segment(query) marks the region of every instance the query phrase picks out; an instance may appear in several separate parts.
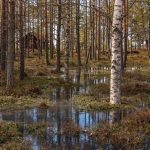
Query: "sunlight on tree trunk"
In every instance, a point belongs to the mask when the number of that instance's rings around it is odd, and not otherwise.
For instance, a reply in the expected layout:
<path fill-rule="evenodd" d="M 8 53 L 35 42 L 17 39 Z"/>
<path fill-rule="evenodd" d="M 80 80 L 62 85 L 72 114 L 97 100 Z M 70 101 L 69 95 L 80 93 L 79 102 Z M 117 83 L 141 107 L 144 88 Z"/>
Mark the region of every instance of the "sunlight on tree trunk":
<path fill-rule="evenodd" d="M 120 99 L 120 85 L 121 67 L 121 32 L 122 34 L 121 28 L 122 10 L 123 0 L 116 0 L 114 6 L 113 24 L 112 29 L 112 48 L 111 65 L 111 71 L 110 88 L 110 103 L 113 104 L 119 103 Z"/>

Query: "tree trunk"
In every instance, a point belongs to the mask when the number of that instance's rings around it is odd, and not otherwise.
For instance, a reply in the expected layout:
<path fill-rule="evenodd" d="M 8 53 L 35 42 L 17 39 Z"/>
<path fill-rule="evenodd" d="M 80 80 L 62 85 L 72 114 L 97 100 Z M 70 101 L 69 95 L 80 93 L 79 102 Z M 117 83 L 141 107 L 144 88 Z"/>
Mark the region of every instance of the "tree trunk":
<path fill-rule="evenodd" d="M 80 56 L 81 58 L 80 53 L 80 0 L 76 0 L 76 28 L 77 42 L 77 60 L 78 66 L 81 66 L 81 60 Z"/>
<path fill-rule="evenodd" d="M 99 0 L 99 12 L 98 25 L 98 60 L 100 60 L 101 54 L 101 43 L 102 45 L 101 38 L 101 12 L 100 14 L 101 1 Z"/>
<path fill-rule="evenodd" d="M 87 41 L 88 36 L 87 38 L 88 34 L 88 25 L 87 27 L 88 19 L 88 11 L 87 0 L 86 1 L 86 9 L 85 7 L 86 11 L 86 15 L 85 28 L 85 58 L 87 58 L 88 52 L 87 43 L 88 39 Z"/>
<path fill-rule="evenodd" d="M 46 60 L 46 65 L 49 65 L 49 56 L 48 53 L 49 55 L 48 50 L 48 24 L 47 11 L 47 0 L 45 0 L 45 46 Z"/>
<path fill-rule="evenodd" d="M 40 37 L 40 30 L 39 26 L 40 22 L 40 9 L 39 0 L 37 0 L 37 24 L 38 22 L 37 29 L 37 44 L 38 56 L 39 60 L 41 58 L 40 47 L 40 39 L 39 41 Z"/>
<path fill-rule="evenodd" d="M 148 19 L 149 23 L 149 27 L 148 38 L 149 38 L 148 41 L 148 52 L 149 62 L 150 64 L 150 2 L 148 3 L 149 9 L 149 21 Z"/>
<path fill-rule="evenodd" d="M 53 4 L 53 0 L 51 0 L 50 5 L 50 59 L 53 59 L 53 55 L 54 51 L 53 53 L 54 49 L 53 38 L 54 38 L 53 29 L 54 24 L 53 21 L 54 15 Z"/>
<path fill-rule="evenodd" d="M 20 13 L 20 20 L 19 33 L 20 47 L 20 59 L 19 74 L 19 79 L 22 80 L 24 79 L 24 47 L 23 32 L 23 2 L 24 1 L 20 0 L 20 11 L 19 9 Z"/>
<path fill-rule="evenodd" d="M 14 59 L 15 43 L 15 2 L 16 1 L 12 0 L 9 2 L 10 6 L 9 20 L 8 27 L 8 45 L 7 60 L 7 88 L 12 88 L 14 83 Z"/>
<path fill-rule="evenodd" d="M 124 12 L 125 16 L 124 21 L 124 56 L 123 69 L 126 67 L 127 58 L 128 44 L 128 0 L 124 0 Z"/>
<path fill-rule="evenodd" d="M 110 102 L 111 104 L 115 104 L 120 102 L 120 87 L 121 69 L 121 37 L 122 29 L 121 31 L 122 10 L 123 0 L 116 0 L 114 6 L 113 24 L 112 29 L 112 49 L 111 66 L 111 71 L 110 88 Z"/>
<path fill-rule="evenodd" d="M 29 9 L 30 5 L 30 1 L 29 3 L 30 0 L 27 1 L 28 5 L 27 3 L 28 7 L 28 12 L 26 13 L 28 13 L 27 17 L 28 23 L 28 29 L 27 29 L 29 34 L 30 30 L 30 7 Z M 30 44 L 28 40 L 27 42 L 27 54 L 28 58 L 30 54 Z"/>
<path fill-rule="evenodd" d="M 65 31 L 66 35 L 65 46 L 65 65 L 64 63 L 65 67 L 65 80 L 68 81 L 69 77 L 69 60 L 70 46 L 70 0 L 65 1 L 67 2 L 66 11 L 66 20 L 65 24 L 66 22 L 65 27 L 66 28 Z"/>
<path fill-rule="evenodd" d="M 1 70 L 5 70 L 6 66 L 6 56 L 7 42 L 7 11 L 6 13 L 7 7 L 7 2 L 6 0 L 2 0 L 2 12 L 1 27 L 1 54 L 0 58 L 1 56 L 0 61 L 0 68 Z"/>
<path fill-rule="evenodd" d="M 57 41 L 56 52 L 57 50 L 56 59 L 57 59 L 56 62 L 56 69 L 59 73 L 60 69 L 60 40 L 61 26 L 61 0 L 57 1 L 59 2 L 58 5 L 58 18 L 57 31 Z"/>

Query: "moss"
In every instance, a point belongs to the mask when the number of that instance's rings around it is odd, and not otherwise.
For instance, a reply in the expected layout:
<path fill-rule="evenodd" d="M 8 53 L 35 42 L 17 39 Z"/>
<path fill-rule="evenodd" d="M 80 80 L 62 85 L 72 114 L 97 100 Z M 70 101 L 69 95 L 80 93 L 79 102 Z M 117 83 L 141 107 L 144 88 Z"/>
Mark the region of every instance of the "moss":
<path fill-rule="evenodd" d="M 104 110 L 119 109 L 123 109 L 132 108 L 133 106 L 125 104 L 118 104 L 112 105 L 110 104 L 108 99 L 105 98 L 99 99 L 94 96 L 85 95 L 81 95 L 79 96 L 75 96 L 73 99 L 75 106 L 80 109 L 91 110 L 101 110 L 99 111 Z"/>
<path fill-rule="evenodd" d="M 108 95 L 110 91 L 110 89 L 109 84 L 103 83 L 99 84 L 90 86 L 90 88 L 89 93 L 96 96 L 100 94 L 107 94 Z"/>
<path fill-rule="evenodd" d="M 133 64 L 138 66 L 143 65 L 141 66 L 146 65 L 148 65 L 149 64 L 148 59 L 147 50 L 143 49 L 139 49 L 138 52 L 139 50 L 139 54 L 136 55 L 136 54 L 130 56 L 129 54 L 128 60 L 128 64 Z"/>
<path fill-rule="evenodd" d="M 141 82 L 143 83 L 137 82 L 130 82 L 128 83 L 129 82 L 122 84 L 121 89 L 121 90 L 124 96 L 125 95 L 133 95 L 139 93 L 145 93 L 149 94 L 150 92 L 150 84 L 149 83 L 145 83 Z"/>
<path fill-rule="evenodd" d="M 127 81 L 122 83 L 121 86 L 121 92 L 122 96 L 130 97 L 135 95 L 136 96 L 138 94 L 149 94 L 150 92 L 150 84 L 146 82 L 139 82 L 138 80 L 136 81 L 133 80 L 128 82 Z M 107 83 L 100 83 L 102 84 L 92 85 L 91 85 L 89 90 L 89 94 L 92 95 L 99 97 L 99 95 L 103 95 L 108 96 L 110 93 L 110 85 Z"/>
<path fill-rule="evenodd" d="M 149 104 L 150 102 L 150 95 L 148 94 L 142 93 L 138 93 L 138 94 L 130 96 L 122 96 L 121 99 L 121 103 L 124 104 L 130 104 L 136 106 L 136 105 L 145 104 Z"/>
<path fill-rule="evenodd" d="M 150 70 L 137 70 L 133 71 L 127 71 L 123 73 L 123 75 L 122 79 L 126 82 L 127 80 L 131 80 L 134 81 L 132 80 L 140 81 L 144 81 L 149 82 L 150 80 L 150 75 L 149 77 L 150 71 Z"/>
<path fill-rule="evenodd" d="M 29 77 L 27 78 L 26 78 L 22 81 L 18 81 L 13 88 L 14 89 L 9 90 L 4 87 L 1 87 L 0 90 L 0 95 L 4 95 L 11 96 L 9 95 L 21 96 L 25 96 L 29 95 L 32 96 L 32 94 L 35 95 L 34 92 L 30 92 L 31 90 L 36 88 L 37 89 L 38 87 L 38 91 L 40 91 L 39 95 L 40 93 L 41 95 L 43 91 L 44 94 L 44 90 L 47 88 L 50 88 L 48 89 L 51 90 L 50 87 L 48 87 L 48 83 L 49 83 L 51 79 L 50 79 L 47 77 Z"/>
<path fill-rule="evenodd" d="M 65 82 L 64 80 L 57 78 L 53 78 L 46 76 L 41 76 L 43 77 L 37 76 L 27 77 L 24 81 L 20 81 L 13 89 L 7 89 L 3 87 L 0 88 L 0 109 L 6 107 L 6 108 L 13 107 L 20 107 L 39 106 L 43 102 L 47 104 L 45 105 L 51 106 L 52 104 L 49 99 L 47 95 L 54 90 L 54 88 L 60 87 L 68 88 L 73 87 L 78 85 L 71 82 Z"/>
<path fill-rule="evenodd" d="M 44 140 L 44 137 L 46 132 L 46 128 L 51 126 L 51 125 L 47 123 L 47 124 L 44 122 L 37 122 L 39 123 L 26 124 L 25 127 L 28 133 L 36 136 L 40 137 L 41 140 Z"/>
<path fill-rule="evenodd" d="M 18 97 L 12 96 L 0 96 L 0 109 L 4 109 L 13 108 L 17 109 L 18 108 L 30 107 L 37 106 L 41 106 L 41 103 L 44 103 L 48 106 L 52 106 L 53 104 L 53 102 L 44 98 L 45 97 L 41 98 L 35 98 L 28 96 L 22 96 Z"/>
<path fill-rule="evenodd" d="M 72 120 L 68 120 L 67 122 L 62 124 L 61 129 L 58 133 L 59 134 L 64 134 L 68 136 L 68 135 L 72 136 L 79 135 L 80 131 L 80 127 L 75 124 Z"/>
<path fill-rule="evenodd" d="M 122 148 L 127 149 L 131 149 L 129 148 L 135 149 L 144 142 L 146 138 L 149 138 L 150 132 L 150 109 L 145 109 L 138 112 L 136 112 L 132 114 L 128 117 L 123 119 L 120 124 L 116 123 L 112 124 L 106 123 L 102 123 L 100 124 L 95 128 L 90 132 L 92 132 L 92 136 L 95 137 L 98 142 L 101 143 L 105 144 L 109 142 L 112 144 L 114 149 Z"/>
<path fill-rule="evenodd" d="M 144 104 L 147 105 L 150 103 L 150 95 L 145 93 L 138 94 L 129 96 L 122 96 L 121 99 L 120 104 L 112 105 L 109 102 L 109 97 L 107 96 L 103 98 L 100 98 L 98 97 L 94 94 L 86 94 L 78 95 L 73 97 L 73 101 L 76 107 L 80 109 L 91 110 L 102 110 L 119 109 L 133 109 L 139 106 Z"/>
<path fill-rule="evenodd" d="M 20 128 L 18 124 L 17 123 L 6 121 L 8 122 L 4 121 L 1 121 L 0 124 L 0 149 L 7 149 L 5 150 L 9 149 L 7 150 L 12 149 L 25 149 L 25 148 L 27 145 L 28 144 L 24 142 L 22 138 L 22 133 L 20 132 Z"/>

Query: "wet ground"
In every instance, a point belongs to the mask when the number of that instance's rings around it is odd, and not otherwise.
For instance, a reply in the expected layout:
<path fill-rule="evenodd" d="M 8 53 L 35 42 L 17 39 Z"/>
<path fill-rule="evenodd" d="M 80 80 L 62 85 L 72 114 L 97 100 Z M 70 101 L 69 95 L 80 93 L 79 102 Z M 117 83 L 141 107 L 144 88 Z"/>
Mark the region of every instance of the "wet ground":
<path fill-rule="evenodd" d="M 76 109 L 73 104 L 72 99 L 73 95 L 79 94 L 88 93 L 91 85 L 94 85 L 104 83 L 109 83 L 109 76 L 101 75 L 100 79 L 94 79 L 92 75 L 96 75 L 99 73 L 105 73 L 109 71 L 109 67 L 102 67 L 100 68 L 84 68 L 79 70 L 77 69 L 70 70 L 70 79 L 73 83 L 77 83 L 77 86 L 73 87 L 58 87 L 53 90 L 48 96 L 51 100 L 55 101 L 56 105 L 54 107 L 46 108 L 32 107 L 34 108 L 27 108 L 22 110 L 4 111 L 0 112 L 0 120 L 13 121 L 17 122 L 21 125 L 21 129 L 20 129 L 23 134 L 23 138 L 30 143 L 33 150 L 46 149 L 60 149 L 67 150 L 76 149 L 95 150 L 101 147 L 106 150 L 112 149 L 112 145 L 107 143 L 104 145 L 99 145 L 95 140 L 89 133 L 90 129 L 97 125 L 99 123 L 105 121 L 110 123 L 118 122 L 128 115 L 128 114 L 132 112 L 131 110 L 127 110 L 107 111 L 85 111 Z M 42 124 L 42 128 L 41 128 L 39 132 L 32 132 L 28 129 L 28 125 L 34 126 L 38 124 Z M 71 126 L 76 128 L 73 130 L 77 130 L 79 127 L 79 132 L 67 131 L 65 126 L 67 123 Z M 142 149 L 149 150 L 150 146 L 147 142 Z M 61 75 L 60 78 L 64 78 L 64 75 Z"/>

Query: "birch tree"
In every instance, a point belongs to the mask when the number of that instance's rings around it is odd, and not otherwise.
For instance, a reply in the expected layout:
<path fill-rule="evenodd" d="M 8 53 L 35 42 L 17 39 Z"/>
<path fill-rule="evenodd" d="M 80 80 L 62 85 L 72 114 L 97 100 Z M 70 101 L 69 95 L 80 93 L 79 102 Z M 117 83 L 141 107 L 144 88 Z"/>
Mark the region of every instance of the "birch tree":
<path fill-rule="evenodd" d="M 115 0 L 114 9 L 113 19 L 112 32 L 112 45 L 111 62 L 111 72 L 110 89 L 110 102 L 111 104 L 115 104 L 120 102 L 120 87 L 121 69 L 121 37 L 122 31 L 121 27 L 122 19 L 122 12 L 123 0 Z"/>
<path fill-rule="evenodd" d="M 69 61 L 70 47 L 70 0 L 67 0 L 66 3 L 67 4 L 66 9 L 66 14 L 65 29 L 66 36 L 65 43 L 65 59 L 64 57 L 65 61 L 64 65 L 65 67 L 65 77 L 66 81 L 68 81 L 69 75 Z"/>

